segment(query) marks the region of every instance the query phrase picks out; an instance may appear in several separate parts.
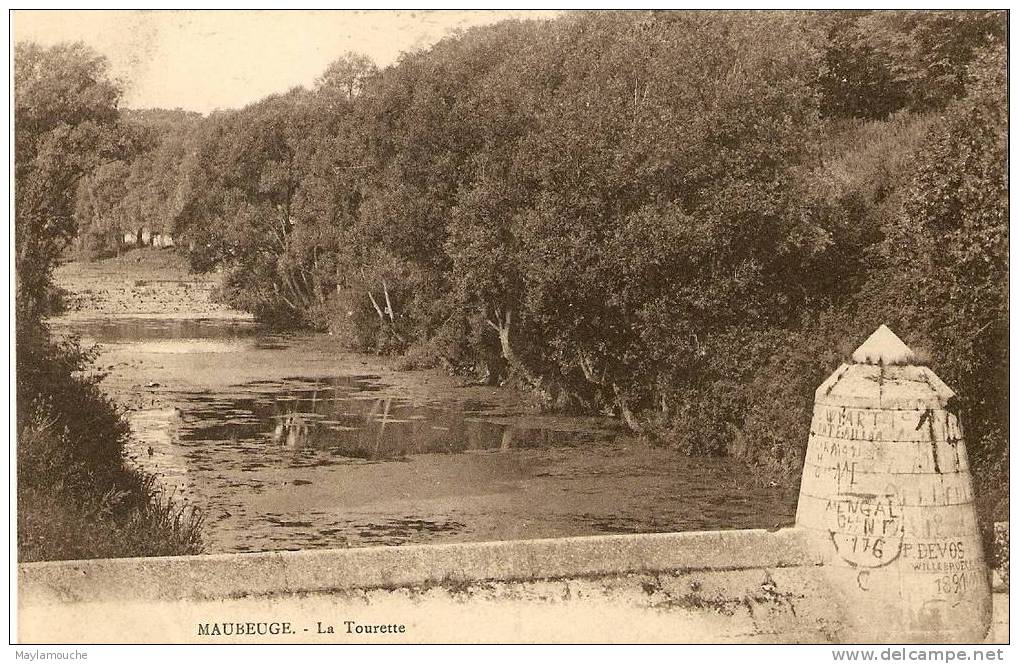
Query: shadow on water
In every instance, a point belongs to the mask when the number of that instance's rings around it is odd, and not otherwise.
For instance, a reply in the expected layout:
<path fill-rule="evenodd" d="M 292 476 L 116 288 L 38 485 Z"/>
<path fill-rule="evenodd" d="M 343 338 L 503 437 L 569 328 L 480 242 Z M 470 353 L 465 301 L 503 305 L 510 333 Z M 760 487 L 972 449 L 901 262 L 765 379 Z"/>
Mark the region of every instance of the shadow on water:
<path fill-rule="evenodd" d="M 75 324 L 70 331 L 115 347 L 116 371 L 149 370 L 134 383 L 161 377 L 193 386 L 181 392 L 159 387 L 160 402 L 131 412 L 130 459 L 156 474 L 181 500 L 200 506 L 206 515 L 205 542 L 209 553 L 507 539 L 728 528 L 772 528 L 793 522 L 796 488 L 752 485 L 753 470 L 727 459 L 684 456 L 675 449 L 653 447 L 624 435 L 618 421 L 595 417 L 539 416 L 501 396 L 489 402 L 457 397 L 469 393 L 445 388 L 429 389 L 427 374 L 371 375 L 372 358 L 343 355 L 321 335 L 269 335 L 251 323 L 228 321 L 175 321 L 138 319 Z M 290 367 L 294 377 L 280 377 L 280 367 Z M 472 397 L 486 400 L 485 391 L 472 391 Z"/>
<path fill-rule="evenodd" d="M 133 317 L 129 318 L 91 318 L 68 321 L 57 319 L 50 321 L 54 331 L 59 336 L 78 335 L 84 342 L 104 345 L 126 346 L 140 353 L 168 354 L 219 353 L 237 353 L 250 350 L 285 350 L 292 344 L 292 335 L 267 331 L 253 321 L 229 319 L 177 319 Z"/>
<path fill-rule="evenodd" d="M 335 456 L 369 460 L 392 460 L 415 454 L 445 454 L 476 450 L 541 449 L 554 446 L 567 447 L 609 440 L 616 434 L 612 430 L 535 427 L 524 426 L 510 419 L 485 415 L 492 409 L 488 404 L 468 401 L 421 404 L 389 395 L 377 376 L 363 375 L 325 378 L 289 378 L 282 381 L 259 381 L 238 386 L 244 396 L 201 398 L 188 411 L 188 425 L 182 433 L 181 440 L 217 440 L 262 439 L 284 448 L 294 450 L 309 449 L 327 451 Z"/>
<path fill-rule="evenodd" d="M 219 393 L 180 393 L 172 416 L 136 413 L 135 432 L 150 441 L 164 435 L 168 443 L 153 446 L 166 456 L 147 457 L 145 462 L 162 466 L 187 495 L 210 510 L 208 540 L 213 551 L 251 551 L 624 533 L 640 533 L 727 528 L 774 527 L 791 523 L 796 492 L 746 486 L 749 470 L 723 459 L 684 456 L 673 450 L 652 448 L 622 436 L 617 423 L 598 418 L 539 417 L 474 400 L 410 401 L 375 374 L 318 378 L 300 377 L 246 382 Z"/>
<path fill-rule="evenodd" d="M 262 329 L 252 321 L 223 319 L 171 319 L 139 317 L 135 318 L 91 318 L 74 320 L 71 324 L 64 323 L 58 319 L 55 323 L 58 328 L 67 330 L 96 343 L 109 343 L 138 342 L 162 340 L 216 340 L 254 338 L 263 334 Z"/>

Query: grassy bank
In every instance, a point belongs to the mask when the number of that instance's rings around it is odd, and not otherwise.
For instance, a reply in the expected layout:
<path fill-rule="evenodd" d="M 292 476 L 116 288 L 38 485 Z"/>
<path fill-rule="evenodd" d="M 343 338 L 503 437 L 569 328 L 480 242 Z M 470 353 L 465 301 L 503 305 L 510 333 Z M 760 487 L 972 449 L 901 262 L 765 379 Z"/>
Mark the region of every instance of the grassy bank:
<path fill-rule="evenodd" d="M 17 437 L 18 561 L 191 554 L 201 552 L 201 514 L 176 504 L 157 489 L 154 477 L 125 465 L 123 451 L 129 428 L 115 407 L 99 387 L 100 375 L 91 370 L 92 353 L 83 350 L 74 342 L 53 342 L 44 326 L 40 324 L 18 329 L 17 366 Z"/>

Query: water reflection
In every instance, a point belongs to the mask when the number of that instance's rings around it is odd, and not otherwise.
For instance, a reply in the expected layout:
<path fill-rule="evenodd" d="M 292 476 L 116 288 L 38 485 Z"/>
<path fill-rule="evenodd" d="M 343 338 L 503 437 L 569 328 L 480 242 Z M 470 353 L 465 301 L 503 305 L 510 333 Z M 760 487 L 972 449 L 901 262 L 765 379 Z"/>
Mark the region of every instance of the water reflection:
<path fill-rule="evenodd" d="M 134 317 L 130 318 L 91 318 L 68 321 L 57 319 L 51 322 L 56 332 L 73 333 L 96 343 L 117 343 L 150 341 L 215 340 L 249 338 L 261 334 L 261 329 L 252 321 L 241 319 L 177 319 Z"/>
<path fill-rule="evenodd" d="M 611 439 L 615 431 L 604 428 L 577 429 L 521 426 L 513 418 L 485 416 L 490 407 L 478 402 L 416 403 L 390 395 L 372 396 L 384 388 L 376 376 L 350 376 L 337 378 L 307 379 L 297 378 L 274 384 L 264 382 L 239 386 L 244 395 L 201 399 L 189 410 L 189 425 L 181 436 L 183 440 L 227 440 L 239 438 L 266 438 L 275 444 L 292 450 L 311 449 L 331 451 L 335 455 L 369 460 L 398 459 L 410 454 L 450 453 L 477 450 L 571 446 Z"/>
<path fill-rule="evenodd" d="M 753 487 L 746 480 L 754 472 L 725 459 L 687 456 L 625 437 L 614 419 L 539 415 L 487 390 L 431 389 L 427 373 L 370 374 L 374 359 L 342 353 L 323 335 L 270 336 L 250 325 L 213 321 L 134 321 L 92 325 L 82 332 L 109 339 L 106 365 L 127 383 L 159 398 L 139 399 L 142 408 L 131 412 L 130 459 L 154 474 L 180 499 L 201 507 L 206 515 L 205 543 L 209 553 L 526 538 L 707 529 L 778 527 L 793 522 L 796 489 Z M 280 378 L 282 366 L 295 375 Z"/>

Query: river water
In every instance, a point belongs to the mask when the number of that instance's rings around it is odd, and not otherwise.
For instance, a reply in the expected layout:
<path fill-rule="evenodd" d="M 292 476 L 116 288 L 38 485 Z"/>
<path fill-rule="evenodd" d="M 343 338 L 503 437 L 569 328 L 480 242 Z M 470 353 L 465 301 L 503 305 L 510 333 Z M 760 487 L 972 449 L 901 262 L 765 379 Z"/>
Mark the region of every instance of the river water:
<path fill-rule="evenodd" d="M 726 459 L 690 457 L 627 437 L 617 421 L 607 418 L 536 415 L 509 390 L 460 386 L 436 372 L 401 372 L 382 367 L 377 359 L 342 352 L 326 335 L 271 335 L 244 321 L 140 319 L 79 320 L 66 329 L 101 344 L 100 367 L 109 373 L 106 389 L 132 406 L 128 413 L 134 435 L 128 451 L 131 461 L 154 473 L 175 499 L 200 508 L 205 516 L 204 542 L 209 553 L 467 541 L 689 530 L 783 527 L 793 523 L 796 495 L 789 487 L 754 485 L 752 469 Z"/>

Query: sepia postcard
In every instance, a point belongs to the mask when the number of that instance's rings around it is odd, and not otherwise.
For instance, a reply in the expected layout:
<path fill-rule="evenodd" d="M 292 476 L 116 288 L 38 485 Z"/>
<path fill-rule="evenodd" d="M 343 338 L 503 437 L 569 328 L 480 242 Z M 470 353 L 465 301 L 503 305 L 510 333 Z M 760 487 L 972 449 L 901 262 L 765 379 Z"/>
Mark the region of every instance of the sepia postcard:
<path fill-rule="evenodd" d="M 1009 407 L 1008 10 L 16 10 L 11 10 L 13 343 L 16 623 L 10 636 L 19 659 L 74 659 L 75 647 L 102 644 L 829 644 L 835 659 L 1003 659 L 1008 633 Z"/>

